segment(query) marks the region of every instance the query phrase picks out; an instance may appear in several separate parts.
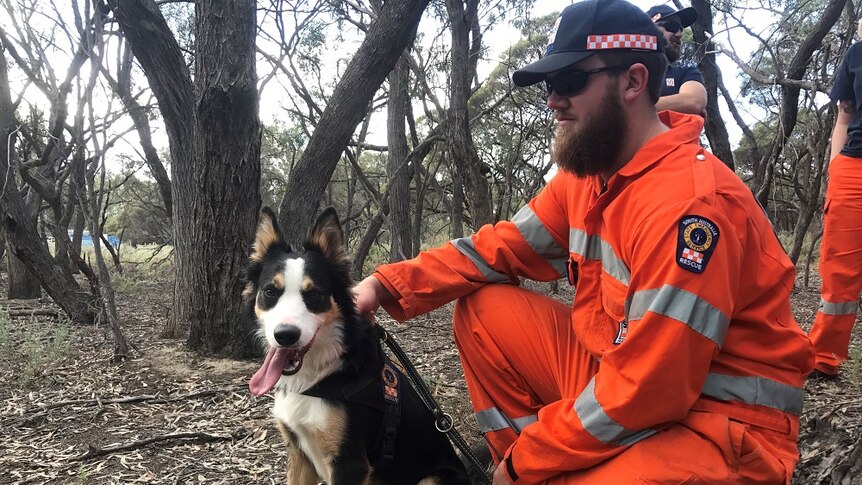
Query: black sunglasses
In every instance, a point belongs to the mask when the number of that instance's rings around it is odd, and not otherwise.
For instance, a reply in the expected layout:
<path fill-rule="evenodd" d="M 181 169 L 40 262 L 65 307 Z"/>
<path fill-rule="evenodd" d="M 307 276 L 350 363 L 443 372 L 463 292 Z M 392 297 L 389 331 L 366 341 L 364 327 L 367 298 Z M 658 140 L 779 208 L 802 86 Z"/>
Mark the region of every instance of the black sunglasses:
<path fill-rule="evenodd" d="M 656 22 L 656 25 L 663 28 L 668 32 L 673 33 L 677 33 L 683 30 L 683 26 L 679 22 L 672 20 L 665 21 L 660 21 Z"/>
<path fill-rule="evenodd" d="M 548 94 L 555 93 L 559 96 L 563 97 L 572 96 L 584 89 L 590 76 L 594 74 L 609 71 L 620 71 L 628 68 L 630 66 L 607 66 L 589 70 L 568 70 L 559 72 L 551 77 L 547 77 L 545 81 Z"/>

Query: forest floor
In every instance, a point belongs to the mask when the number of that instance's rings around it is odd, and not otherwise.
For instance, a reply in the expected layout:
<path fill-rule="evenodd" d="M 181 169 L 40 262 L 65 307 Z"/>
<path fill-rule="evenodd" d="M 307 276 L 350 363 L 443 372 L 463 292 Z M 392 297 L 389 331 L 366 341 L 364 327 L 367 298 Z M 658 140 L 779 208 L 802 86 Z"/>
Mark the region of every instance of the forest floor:
<path fill-rule="evenodd" d="M 46 297 L 37 301 L 0 301 L 0 378 L 0 484 L 81 483 L 107 484 L 132 483 L 282 483 L 285 463 L 282 443 L 270 416 L 272 396 L 254 397 L 248 392 L 247 381 L 259 363 L 200 357 L 184 350 L 184 341 L 159 338 L 169 315 L 171 286 L 166 278 L 128 276 L 129 270 L 119 286 L 118 308 L 128 340 L 134 346 L 132 358 L 119 365 L 111 363 L 113 345 L 107 328 L 72 326 L 51 315 L 26 315 L 35 309 L 47 313 L 57 310 Z M 801 458 L 793 484 L 826 484 L 849 471 L 851 460 L 862 452 L 862 338 L 857 324 L 852 360 L 837 382 L 809 382 L 799 442 Z M 451 335 L 451 305 L 400 326 L 383 315 L 379 320 L 397 337 L 469 442 L 480 439 L 471 412 L 461 369 Z M 810 288 L 794 290 L 793 303 L 798 321 L 809 323 L 817 308 L 819 280 L 812 278 Z M 5 294 L 5 273 L 0 274 L 0 294 Z M 548 292 L 548 285 L 530 285 L 538 291 Z M 554 296 L 570 303 L 572 293 Z"/>

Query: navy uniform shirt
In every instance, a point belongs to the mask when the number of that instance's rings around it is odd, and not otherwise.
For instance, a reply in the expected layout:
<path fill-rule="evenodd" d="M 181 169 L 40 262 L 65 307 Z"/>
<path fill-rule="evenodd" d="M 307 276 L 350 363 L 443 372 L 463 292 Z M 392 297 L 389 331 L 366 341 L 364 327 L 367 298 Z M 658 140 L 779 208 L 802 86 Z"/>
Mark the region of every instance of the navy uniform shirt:
<path fill-rule="evenodd" d="M 846 156 L 856 158 L 862 158 L 862 42 L 857 42 L 847 51 L 837 72 L 832 89 L 829 97 L 834 101 L 844 100 L 853 102 L 856 110 L 848 127 L 848 138 L 840 153 Z"/>
<path fill-rule="evenodd" d="M 694 81 L 704 84 L 703 76 L 696 66 L 672 64 L 668 66 L 664 83 L 662 87 L 660 95 L 663 96 L 678 94 L 680 88 L 685 82 Z"/>

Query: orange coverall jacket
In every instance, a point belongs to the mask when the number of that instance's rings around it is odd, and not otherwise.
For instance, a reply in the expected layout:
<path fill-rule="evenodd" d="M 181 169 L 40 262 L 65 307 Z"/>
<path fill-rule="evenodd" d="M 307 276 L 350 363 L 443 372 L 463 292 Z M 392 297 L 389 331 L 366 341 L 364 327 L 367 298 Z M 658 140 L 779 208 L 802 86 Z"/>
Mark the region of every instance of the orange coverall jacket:
<path fill-rule="evenodd" d="M 520 483 L 538 483 L 564 471 L 585 469 L 612 457 L 629 445 L 683 419 L 699 402 L 742 407 L 748 411 L 785 414 L 797 425 L 803 398 L 803 381 L 814 365 L 813 348 L 791 313 L 790 297 L 795 272 L 761 207 L 736 175 L 697 143 L 704 122 L 698 117 L 663 111 L 659 117 L 672 129 L 648 141 L 604 186 L 599 176 L 582 179 L 560 171 L 539 194 L 510 221 L 484 226 L 476 234 L 424 252 L 412 260 L 381 266 L 375 275 L 398 300 L 384 307 L 395 318 L 402 321 L 431 310 L 492 282 L 517 284 L 519 276 L 546 282 L 568 274 L 576 289 L 571 318 L 576 336 L 600 362 L 598 372 L 580 396 L 548 404 L 538 414 L 538 421 L 526 427 L 506 455 L 514 454 Z"/>

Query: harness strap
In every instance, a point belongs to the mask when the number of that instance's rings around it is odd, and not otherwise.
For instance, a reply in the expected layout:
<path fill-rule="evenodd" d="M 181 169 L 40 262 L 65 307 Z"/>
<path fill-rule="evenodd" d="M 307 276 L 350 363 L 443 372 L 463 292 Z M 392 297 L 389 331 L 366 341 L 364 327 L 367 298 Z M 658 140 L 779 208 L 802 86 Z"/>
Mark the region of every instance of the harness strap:
<path fill-rule="evenodd" d="M 399 374 L 387 357 L 382 372 L 383 386 L 383 399 L 386 405 L 385 406 L 383 421 L 380 432 L 381 437 L 377 441 L 381 446 L 379 457 L 375 466 L 380 467 L 384 467 L 393 464 L 395 453 L 395 440 L 401 416 L 400 395 L 400 383 Z"/>
<path fill-rule="evenodd" d="M 369 444 L 368 453 L 369 462 L 378 468 L 392 464 L 395 454 L 395 440 L 400 422 L 401 414 L 400 386 L 403 375 L 397 371 L 387 356 L 384 355 L 384 365 L 380 375 L 371 374 L 360 378 L 340 372 L 329 375 L 301 394 L 330 400 L 364 405 L 382 413 L 382 425 L 374 442 Z"/>

